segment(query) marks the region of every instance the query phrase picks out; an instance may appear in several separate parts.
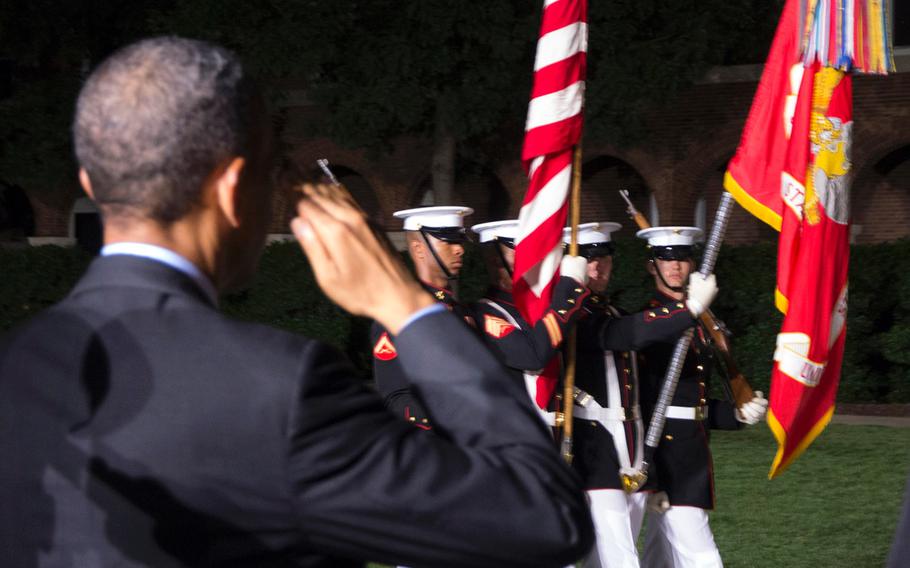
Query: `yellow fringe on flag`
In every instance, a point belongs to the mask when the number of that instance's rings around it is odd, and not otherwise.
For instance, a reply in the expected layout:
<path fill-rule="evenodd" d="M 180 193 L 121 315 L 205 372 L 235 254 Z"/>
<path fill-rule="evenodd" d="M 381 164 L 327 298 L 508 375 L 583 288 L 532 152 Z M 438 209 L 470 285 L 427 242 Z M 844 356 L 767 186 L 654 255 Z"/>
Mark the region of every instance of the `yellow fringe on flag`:
<path fill-rule="evenodd" d="M 731 193 L 738 203 L 750 213 L 770 226 L 779 232 L 781 229 L 782 220 L 780 215 L 754 198 L 742 188 L 728 170 L 724 178 L 724 188 Z"/>
<path fill-rule="evenodd" d="M 767 422 L 778 444 L 778 450 L 768 475 L 768 480 L 772 479 L 787 469 L 795 459 L 799 457 L 807 448 L 818 437 L 831 421 L 835 408 L 833 404 L 822 418 L 818 421 L 801 441 L 791 454 L 784 461 L 783 456 L 787 438 L 785 431 L 777 419 L 773 412 L 769 409 L 767 415 Z"/>

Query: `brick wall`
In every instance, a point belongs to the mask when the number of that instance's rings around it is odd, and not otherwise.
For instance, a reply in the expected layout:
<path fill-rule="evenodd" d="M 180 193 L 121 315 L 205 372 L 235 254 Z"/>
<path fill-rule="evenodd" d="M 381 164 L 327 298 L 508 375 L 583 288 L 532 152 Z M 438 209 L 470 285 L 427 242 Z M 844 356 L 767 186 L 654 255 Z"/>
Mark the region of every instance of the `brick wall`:
<path fill-rule="evenodd" d="M 757 83 L 759 68 L 723 68 L 708 79 L 683 91 L 662 110 L 654 111 L 646 120 L 646 132 L 638 146 L 615 147 L 586 140 L 583 174 L 583 221 L 614 220 L 624 224 L 623 235 L 634 231 L 616 191 L 629 188 L 637 207 L 648 215 L 650 196 L 658 206 L 661 224 L 694 225 L 697 204 L 704 199 L 705 216 L 709 226 L 720 195 L 724 165 L 735 151 Z M 852 193 L 857 242 L 876 242 L 910 236 L 910 223 L 906 222 L 910 208 L 910 157 L 903 148 L 910 147 L 910 71 L 883 77 L 857 77 L 854 82 L 855 120 L 853 155 L 855 178 Z M 314 111 L 301 97 L 288 97 L 297 105 L 285 108 L 288 119 L 282 135 L 291 159 L 309 173 L 316 174 L 315 159 L 325 156 L 368 211 L 383 226 L 392 231 L 401 227 L 391 212 L 418 205 L 429 184 L 431 141 L 415 137 L 402 137 L 390 142 L 387 152 L 372 153 L 346 148 L 327 139 L 308 136 L 307 121 Z M 471 223 L 516 216 L 528 184 L 519 161 L 521 133 L 509 131 L 490 138 L 482 153 L 499 157 L 494 163 L 482 166 L 465 161 L 458 166 L 454 201 L 477 209 Z M 46 203 L 32 196 L 37 235 L 67 236 L 72 198 Z M 738 208 L 730 224 L 728 243 L 742 243 L 774 238 L 774 232 Z M 292 197 L 279 193 L 275 198 L 272 232 L 287 232 L 287 222 L 293 213 Z"/>

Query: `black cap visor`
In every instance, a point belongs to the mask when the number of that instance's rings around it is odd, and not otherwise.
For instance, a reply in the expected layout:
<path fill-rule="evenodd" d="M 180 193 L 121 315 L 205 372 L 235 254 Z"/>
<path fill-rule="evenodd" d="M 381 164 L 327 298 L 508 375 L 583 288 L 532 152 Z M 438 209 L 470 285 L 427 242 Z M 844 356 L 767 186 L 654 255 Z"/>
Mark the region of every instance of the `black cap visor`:
<path fill-rule="evenodd" d="M 693 247 L 690 245 L 674 245 L 672 246 L 652 246 L 652 256 L 657 259 L 668 261 L 676 260 L 681 261 L 689 260 L 693 258 Z"/>
<path fill-rule="evenodd" d="M 579 255 L 589 260 L 600 257 L 609 256 L 613 256 L 616 248 L 612 242 L 604 242 L 602 243 L 580 244 L 578 248 L 579 252 Z"/>
<path fill-rule="evenodd" d="M 431 227 L 423 226 L 420 230 L 425 233 L 438 239 L 444 242 L 455 244 L 462 244 L 468 240 L 466 229 L 462 227 Z"/>

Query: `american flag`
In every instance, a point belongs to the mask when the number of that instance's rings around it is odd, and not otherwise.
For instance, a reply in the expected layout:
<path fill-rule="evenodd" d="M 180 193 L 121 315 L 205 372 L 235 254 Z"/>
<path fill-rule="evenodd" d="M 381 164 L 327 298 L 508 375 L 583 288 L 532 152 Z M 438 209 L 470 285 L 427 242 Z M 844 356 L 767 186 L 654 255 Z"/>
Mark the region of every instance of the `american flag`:
<path fill-rule="evenodd" d="M 559 266 L 562 255 L 562 231 L 566 221 L 572 170 L 573 147 L 580 141 L 586 66 L 587 34 L 587 0 L 544 0 L 542 20 L 535 58 L 533 87 L 528 109 L 522 160 L 529 179 L 529 186 L 520 212 L 515 261 L 513 294 L 518 308 L 530 323 L 536 322 L 548 309 L 553 287 L 559 276 Z"/>

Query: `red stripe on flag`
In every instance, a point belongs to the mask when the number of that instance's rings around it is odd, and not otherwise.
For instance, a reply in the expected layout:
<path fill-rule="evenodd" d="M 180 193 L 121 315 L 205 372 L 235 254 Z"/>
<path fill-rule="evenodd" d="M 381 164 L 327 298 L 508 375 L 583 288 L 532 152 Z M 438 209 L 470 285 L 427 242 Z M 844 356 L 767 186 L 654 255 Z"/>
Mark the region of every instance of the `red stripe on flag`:
<path fill-rule="evenodd" d="M 568 206 L 567 202 L 562 206 L 533 232 L 528 235 L 516 246 L 521 248 L 522 255 L 516 254 L 514 268 L 515 277 L 521 276 L 538 264 L 558 244 L 562 243 L 562 231 L 566 224 Z M 558 233 L 552 229 L 559 228 Z"/>
<path fill-rule="evenodd" d="M 529 186 L 522 205 L 526 205 L 532 202 L 536 196 L 547 184 L 550 180 L 565 169 L 571 162 L 571 153 L 567 150 L 562 150 L 561 152 L 545 157 L 541 164 L 535 171 L 529 181 Z M 524 165 L 528 166 L 529 162 Z"/>
<path fill-rule="evenodd" d="M 559 0 L 546 8 L 543 14 L 539 36 L 541 36 L 575 23 L 587 21 L 587 0 Z"/>
<path fill-rule="evenodd" d="M 584 79 L 586 70 L 586 52 L 579 52 L 567 58 L 538 70 L 535 75 L 531 98 L 534 98 L 559 91 L 579 81 Z"/>
<path fill-rule="evenodd" d="M 583 122 L 583 114 L 578 114 L 566 119 L 532 129 L 526 133 L 525 141 L 522 153 L 522 158 L 527 168 L 530 161 L 539 156 L 557 153 L 573 146 L 580 139 Z"/>
<path fill-rule="evenodd" d="M 546 286 L 540 298 L 539 298 L 531 291 L 528 283 L 522 279 L 513 283 L 513 295 L 516 302 L 516 306 L 520 312 L 528 317 L 528 321 L 538 321 L 546 312 L 549 308 L 550 303 L 549 299 L 552 295 L 552 291 L 558 278 L 558 274 Z"/>

